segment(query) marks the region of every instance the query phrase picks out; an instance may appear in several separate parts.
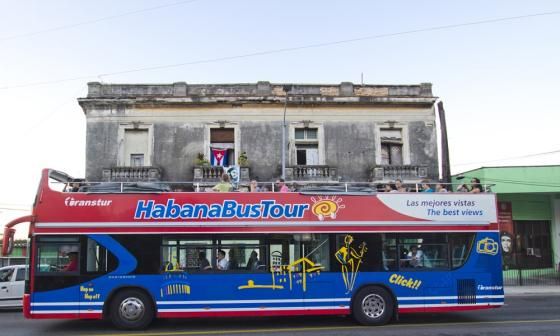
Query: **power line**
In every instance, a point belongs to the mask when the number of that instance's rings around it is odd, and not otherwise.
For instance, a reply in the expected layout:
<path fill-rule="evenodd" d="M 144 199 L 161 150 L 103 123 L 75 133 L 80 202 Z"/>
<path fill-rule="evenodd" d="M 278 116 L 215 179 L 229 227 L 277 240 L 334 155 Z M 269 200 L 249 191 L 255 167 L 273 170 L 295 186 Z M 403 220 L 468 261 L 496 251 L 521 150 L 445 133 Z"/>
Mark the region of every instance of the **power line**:
<path fill-rule="evenodd" d="M 83 76 L 39 82 L 30 83 L 1 87 L 0 90 L 28 87 L 72 81 L 130 73 L 165 69 L 193 65 L 213 63 L 253 57 L 311 49 L 352 43 L 364 41 L 405 35 L 463 27 L 524 19 L 526 18 L 537 17 L 560 14 L 560 11 L 546 12 L 516 16 L 498 18 L 454 24 L 430 27 L 391 33 L 373 35 L 356 38 L 311 44 L 300 46 L 281 48 L 229 56 L 197 60 L 193 61 L 171 64 L 138 68 L 112 72 L 103 74 Z"/>
<path fill-rule="evenodd" d="M 0 207 L 0 210 L 4 210 L 17 211 L 29 211 L 32 209 L 30 208 L 25 209 L 23 208 L 12 208 L 4 207 Z"/>
<path fill-rule="evenodd" d="M 49 28 L 32 32 L 19 34 L 0 38 L 0 42 L 4 41 L 11 40 L 18 38 L 34 36 L 40 34 L 63 30 L 96 23 L 104 21 L 112 20 L 121 17 L 134 15 L 146 12 L 160 9 L 184 4 L 195 2 L 200 0 L 188 0 L 186 1 L 180 1 L 172 3 L 156 6 L 145 8 L 119 14 L 89 20 L 72 24 Z"/>
<path fill-rule="evenodd" d="M 60 102 L 60 104 L 56 104 L 54 108 L 48 113 L 35 123 L 29 127 L 28 131 L 30 131 L 34 129 L 42 124 L 48 120 L 56 114 L 62 111 L 62 107 L 63 107 L 71 103 L 75 102 L 75 97 L 86 90 L 87 88 L 83 87 L 79 87 L 81 88 L 75 92 L 71 97 L 71 100 L 66 100 L 69 98 L 67 97 L 63 98 Z"/>
<path fill-rule="evenodd" d="M 560 150 L 553 150 L 555 151 L 544 152 L 540 153 L 530 154 L 520 156 L 504 158 L 477 162 L 465 163 L 454 164 L 454 166 L 474 165 L 487 163 L 504 161 L 511 160 L 527 158 L 538 156 L 548 155 L 558 153 L 560 153 Z"/>

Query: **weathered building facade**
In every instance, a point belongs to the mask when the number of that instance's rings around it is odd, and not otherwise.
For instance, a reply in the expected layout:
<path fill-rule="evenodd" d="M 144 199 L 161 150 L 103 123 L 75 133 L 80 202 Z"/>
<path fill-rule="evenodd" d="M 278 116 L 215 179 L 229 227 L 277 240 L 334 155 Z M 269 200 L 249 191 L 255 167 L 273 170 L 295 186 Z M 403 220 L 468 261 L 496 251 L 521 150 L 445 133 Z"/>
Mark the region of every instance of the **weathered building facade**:
<path fill-rule="evenodd" d="M 124 180 L 196 181 L 212 182 L 221 174 L 221 167 L 210 166 L 204 159 L 210 159 L 212 148 L 223 148 L 227 165 L 241 165 L 241 180 L 256 178 L 260 181 L 272 181 L 282 174 L 282 133 L 285 128 L 285 173 L 287 181 L 386 181 L 398 178 L 414 183 L 424 178 L 437 178 L 438 170 L 435 101 L 430 84 L 408 85 L 357 85 L 347 82 L 335 85 L 279 84 L 260 82 L 253 84 L 189 84 L 182 82 L 164 85 L 140 84 L 105 84 L 94 82 L 89 84 L 88 97 L 78 99 L 87 119 L 86 179 L 91 181 Z M 239 156 L 245 152 L 247 160 Z"/>

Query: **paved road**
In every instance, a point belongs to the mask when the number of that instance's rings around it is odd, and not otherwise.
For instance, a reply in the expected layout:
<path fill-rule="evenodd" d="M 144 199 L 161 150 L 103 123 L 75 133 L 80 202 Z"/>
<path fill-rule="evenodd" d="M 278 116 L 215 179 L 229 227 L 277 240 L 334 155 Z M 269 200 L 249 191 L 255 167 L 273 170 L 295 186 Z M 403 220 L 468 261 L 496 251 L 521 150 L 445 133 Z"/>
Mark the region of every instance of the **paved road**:
<path fill-rule="evenodd" d="M 45 320 L 25 320 L 19 311 L 0 311 L 0 334 L 8 336 L 57 335 L 68 335 L 139 336 L 222 335 L 256 335 L 301 336 L 321 335 L 344 336 L 372 335 L 379 336 L 389 335 L 428 336 L 438 335 L 445 336 L 475 335 L 479 336 L 510 335 L 560 335 L 560 295 L 532 295 L 511 297 L 507 298 L 505 307 L 497 309 L 457 313 L 402 315 L 400 321 L 383 327 L 365 327 L 357 325 L 349 318 L 341 317 L 320 317 L 233 319 L 219 319 L 165 320 L 157 321 L 147 332 L 121 332 L 114 330 L 108 322 L 101 321 Z"/>

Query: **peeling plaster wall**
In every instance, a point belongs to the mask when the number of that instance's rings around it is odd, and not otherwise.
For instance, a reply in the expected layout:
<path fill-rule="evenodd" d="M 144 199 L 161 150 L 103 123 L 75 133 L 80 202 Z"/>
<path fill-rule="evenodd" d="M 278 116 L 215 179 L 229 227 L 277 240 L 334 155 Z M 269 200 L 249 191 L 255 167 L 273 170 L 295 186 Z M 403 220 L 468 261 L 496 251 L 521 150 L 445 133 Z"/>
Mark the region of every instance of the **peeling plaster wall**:
<path fill-rule="evenodd" d="M 153 131 L 153 152 L 151 165 L 162 168 L 161 179 L 165 181 L 193 181 L 193 164 L 198 152 L 207 155 L 208 127 L 223 121 L 236 127 L 236 156 L 245 151 L 248 155 L 252 178 L 258 176 L 259 181 L 270 181 L 281 175 L 282 119 L 286 94 L 282 85 L 260 82 L 256 84 L 206 85 L 190 85 L 181 82 L 168 85 L 150 85 L 90 83 L 88 97 L 79 99 L 87 120 L 86 165 L 86 179 L 100 182 L 103 168 L 115 167 L 119 161 L 119 127 L 120 123 L 149 125 Z M 438 175 L 437 141 L 431 84 L 404 86 L 356 86 L 351 83 L 342 83 L 338 85 L 294 85 L 291 89 L 286 117 L 288 125 L 310 122 L 321 126 L 323 131 L 323 163 L 335 168 L 342 181 L 367 181 L 375 164 L 378 135 L 375 130 L 391 121 L 406 126 L 410 153 L 410 166 L 427 166 L 429 178 L 435 179 Z M 288 147 L 286 151 L 286 166 L 294 165 L 293 158 Z"/>
<path fill-rule="evenodd" d="M 102 181 L 102 168 L 111 167 L 116 165 L 118 153 L 118 141 L 117 143 L 118 124 L 110 121 L 105 122 L 99 121 L 94 122 L 88 122 L 86 129 L 86 179 L 90 181 Z"/>
<path fill-rule="evenodd" d="M 254 178 L 258 177 L 258 181 L 271 181 L 281 175 L 282 121 L 276 122 L 244 122 L 240 123 L 240 131 L 241 151 L 247 152 L 251 170 L 251 177 Z M 286 162 L 288 162 L 288 151 L 286 151 Z"/>
<path fill-rule="evenodd" d="M 168 122 L 154 123 L 154 165 L 162 168 L 162 179 L 166 181 L 193 181 L 193 167 L 197 154 L 203 151 L 204 128 L 202 124 L 196 125 L 182 123 Z"/>
<path fill-rule="evenodd" d="M 437 139 L 435 123 L 430 123 L 434 126 L 427 126 L 425 122 L 421 121 L 409 122 L 409 135 L 410 147 L 411 165 L 422 165 L 428 167 L 428 175 L 430 179 L 435 180 L 437 179 L 439 175 L 437 161 L 438 163 Z"/>
<path fill-rule="evenodd" d="M 326 164 L 337 167 L 337 172 L 342 181 L 367 181 L 369 178 L 369 169 L 373 167 L 375 162 L 374 124 L 372 122 L 368 123 L 348 122 L 330 122 L 324 124 L 325 142 Z"/>

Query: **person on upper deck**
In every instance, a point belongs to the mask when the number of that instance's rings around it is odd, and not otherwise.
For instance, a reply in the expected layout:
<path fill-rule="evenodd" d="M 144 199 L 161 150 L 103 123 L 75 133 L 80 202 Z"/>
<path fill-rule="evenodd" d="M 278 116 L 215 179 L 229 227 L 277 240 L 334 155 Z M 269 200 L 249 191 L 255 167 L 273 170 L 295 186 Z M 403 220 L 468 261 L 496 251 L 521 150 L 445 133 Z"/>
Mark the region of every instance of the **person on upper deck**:
<path fill-rule="evenodd" d="M 480 193 L 484 191 L 479 179 L 475 177 L 474 176 L 471 180 L 471 187 L 470 192 L 473 193 Z"/>
<path fill-rule="evenodd" d="M 382 191 L 387 192 L 397 192 L 397 189 L 395 185 L 396 184 L 390 183 L 386 184 L 385 183 L 384 190 Z"/>
<path fill-rule="evenodd" d="M 421 192 L 434 192 L 430 185 L 430 181 L 427 179 L 425 179 L 420 182 L 422 183 L 421 185 L 422 189 Z"/>
<path fill-rule="evenodd" d="M 285 180 L 282 178 L 281 178 L 276 181 L 277 192 L 288 192 L 290 191 L 288 187 L 285 184 Z"/>
<path fill-rule="evenodd" d="M 442 181 L 438 181 L 438 183 L 436 183 L 435 190 L 435 191 L 440 193 L 443 192 L 448 192 L 448 191 L 445 187 Z"/>
<path fill-rule="evenodd" d="M 229 192 L 233 191 L 233 186 L 230 182 L 230 178 L 228 174 L 224 173 L 225 174 L 222 174 L 221 182 L 220 182 L 213 187 L 212 190 L 218 192 Z"/>
<path fill-rule="evenodd" d="M 406 187 L 404 185 L 402 180 L 400 179 L 396 179 L 395 182 L 395 186 L 397 191 L 400 192 L 406 192 L 408 191 Z"/>

